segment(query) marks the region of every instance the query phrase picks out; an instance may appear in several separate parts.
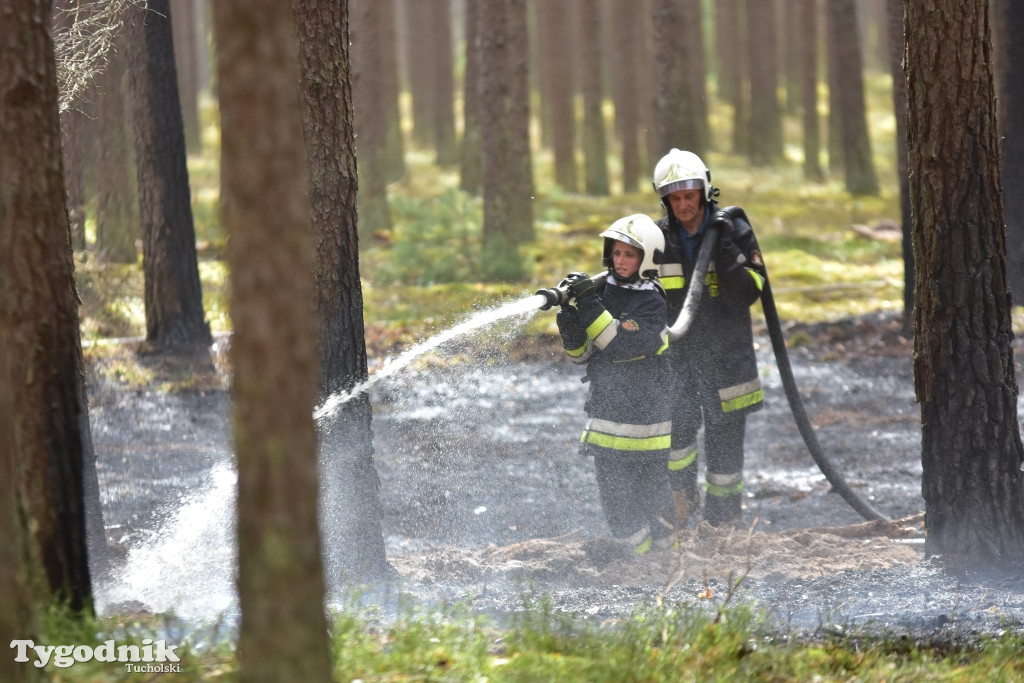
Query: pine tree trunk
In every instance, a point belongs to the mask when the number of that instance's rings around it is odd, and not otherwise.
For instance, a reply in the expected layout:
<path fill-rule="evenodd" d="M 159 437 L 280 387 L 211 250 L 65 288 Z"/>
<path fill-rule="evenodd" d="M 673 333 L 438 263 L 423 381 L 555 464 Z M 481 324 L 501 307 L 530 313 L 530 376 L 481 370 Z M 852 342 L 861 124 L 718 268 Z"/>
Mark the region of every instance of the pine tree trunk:
<path fill-rule="evenodd" d="M 519 277 L 522 271 L 517 246 L 533 238 L 532 167 L 529 139 L 528 63 L 525 0 L 501 0 L 481 6 L 481 135 L 483 155 L 482 168 L 484 203 L 484 226 L 485 276 L 498 279 Z"/>
<path fill-rule="evenodd" d="M 836 80 L 831 86 L 839 85 L 837 102 L 847 191 L 854 195 L 877 195 L 879 191 L 878 183 L 871 152 L 871 144 L 868 130 L 861 46 L 857 29 L 857 14 L 855 0 L 828 0 L 830 32 L 831 40 L 834 44 L 836 63 Z"/>
<path fill-rule="evenodd" d="M 1024 455 L 1017 418 L 1017 391 L 1012 346 L 1013 336 L 1007 287 L 997 128 L 987 5 L 963 0 L 917 0 L 906 3 L 907 51 L 908 141 L 916 262 L 915 355 L 915 388 L 922 415 L 922 492 L 926 504 L 927 555 L 960 555 L 970 558 L 971 566 L 1004 565 L 1017 567 L 1024 558 L 1024 477 L 1020 470 Z"/>
<path fill-rule="evenodd" d="M 749 158 L 754 165 L 771 165 L 781 160 L 783 153 L 781 110 L 778 94 L 778 71 L 776 23 L 773 3 L 762 0 L 747 0 L 748 42 L 748 60 L 750 80 Z"/>
<path fill-rule="evenodd" d="M 199 277 L 183 127 L 178 97 L 168 0 L 149 0 L 146 9 L 135 8 L 128 39 L 129 68 L 143 251 L 147 343 L 156 350 L 207 348 L 211 342 L 210 329 L 204 318 L 201 286 Z"/>
<path fill-rule="evenodd" d="M 607 155 L 607 134 L 602 108 L 603 102 L 601 72 L 601 43 L 591 37 L 601 35 L 601 12 L 592 11 L 592 0 L 576 0 L 576 15 L 580 23 L 580 34 L 583 38 L 577 42 L 580 50 L 579 64 L 584 117 L 582 141 L 584 160 L 584 181 L 586 194 L 592 196 L 605 196 L 610 194 Z"/>
<path fill-rule="evenodd" d="M 698 48 L 691 46 L 692 34 L 687 22 L 693 18 L 689 11 L 690 3 L 685 4 L 668 0 L 653 0 L 652 7 L 653 42 L 656 57 L 652 66 L 656 85 L 654 96 L 657 136 L 663 153 L 674 147 L 691 151 L 699 156 L 706 152 L 702 147 L 698 105 L 692 87 L 692 69 L 701 67 L 692 63 L 692 58 Z M 695 76 L 703 81 L 704 73 Z"/>
<path fill-rule="evenodd" d="M 348 16 L 343 3 L 332 4 L 330 13 L 316 0 L 293 0 L 298 31 L 302 89 L 302 108 L 310 177 L 311 225 L 315 248 L 314 283 L 320 359 L 320 401 L 336 392 L 350 389 L 368 377 L 363 320 L 363 301 L 359 271 L 356 201 L 357 181 L 350 71 Z M 325 541 L 333 569 L 344 572 L 352 581 L 383 578 L 387 571 L 382 532 L 378 477 L 373 462 L 371 415 L 368 396 L 364 393 L 343 406 L 334 424 L 322 424 L 321 445 L 326 497 L 323 515 L 334 535 Z M 323 83 L 335 84 L 327 89 Z"/>
<path fill-rule="evenodd" d="M 820 158 L 821 142 L 820 119 L 818 111 L 818 76 L 817 39 L 818 35 L 817 0 L 800 0 L 797 13 L 800 18 L 799 31 L 796 37 L 800 43 L 799 59 L 803 80 L 801 90 L 803 114 L 804 170 L 804 180 L 817 183 L 825 180 Z"/>
<path fill-rule="evenodd" d="M 436 163 L 442 167 L 454 166 L 458 159 L 454 112 L 454 61 L 451 28 L 451 14 L 449 0 L 434 0 L 430 4 L 430 17 L 431 26 L 429 47 L 431 51 L 431 62 L 433 70 L 431 75 L 432 89 L 431 103 L 433 126 L 433 138 L 436 155 Z"/>
<path fill-rule="evenodd" d="M 575 155 L 576 126 L 572 80 L 572 56 L 567 7 L 562 3 L 540 2 L 535 5 L 537 11 L 541 57 L 543 65 L 542 78 L 546 78 L 548 85 L 544 90 L 550 119 L 551 145 L 554 154 L 555 182 L 564 190 L 571 193 L 578 192 L 578 178 Z"/>
<path fill-rule="evenodd" d="M 222 132 L 222 202 L 231 277 L 233 334 L 231 344 L 235 446 L 238 474 L 238 590 L 241 612 L 238 645 L 241 681 L 329 681 L 331 677 L 318 515 L 317 437 L 312 413 L 317 396 L 318 361 L 311 275 L 313 264 L 302 119 L 296 83 L 300 82 L 292 7 L 274 0 L 217 0 L 213 8 Z"/>
<path fill-rule="evenodd" d="M 104 259 L 119 263 L 136 263 L 138 255 L 136 244 L 139 235 L 138 199 L 134 177 L 135 171 L 130 148 L 131 127 L 126 115 L 126 97 L 122 87 L 126 66 L 123 37 L 115 37 L 115 49 L 109 54 L 106 69 L 97 76 L 98 100 L 96 104 L 101 112 L 103 125 L 99 130 L 101 140 L 98 145 L 96 183 L 97 205 L 96 228 L 96 250 Z"/>
<path fill-rule="evenodd" d="M 896 126 L 897 173 L 899 180 L 900 206 L 900 221 L 903 235 L 902 244 L 902 256 L 904 264 L 904 297 L 903 328 L 908 337 L 912 332 L 915 268 L 914 261 L 907 140 L 906 136 L 907 120 L 907 101 L 906 74 L 903 66 L 904 52 L 904 31 L 903 27 L 904 7 L 904 0 L 887 0 L 890 26 L 886 33 L 890 41 L 890 68 L 893 79 L 893 97 Z"/>
<path fill-rule="evenodd" d="M 352 66 L 351 85 L 354 109 L 359 181 L 358 185 L 359 241 L 367 246 L 371 244 L 375 233 L 389 231 L 392 226 L 387 194 L 386 117 L 381 115 L 384 108 L 384 88 L 379 67 L 382 50 L 391 50 L 393 46 L 382 43 L 379 31 L 380 5 L 374 0 L 352 0 L 349 5 L 352 30 Z"/>
<path fill-rule="evenodd" d="M 1020 78 L 1024 65 L 1024 41 L 1019 40 L 1024 27 L 1024 4 L 1010 0 L 992 0 L 996 77 L 996 89 L 998 97 L 998 115 L 1001 144 L 1002 173 L 1007 240 L 1007 267 L 1009 284 L 1016 305 L 1024 305 L 1024 85 Z"/>
<path fill-rule="evenodd" d="M 26 563 L 32 573 L 42 572 L 31 584 L 43 591 L 38 601 L 65 600 L 73 610 L 92 610 L 86 495 L 91 493 L 98 507 L 94 454 L 89 427 L 70 231 L 65 205 L 55 60 L 50 33 L 50 4 L 36 0 L 16 0 L 7 5 L 0 28 L 0 92 L 5 93 L 0 109 L 0 173 L 6 191 L 0 193 L 0 332 L 8 365 L 0 381 L 12 409 L 0 413 L 3 460 L 10 464 L 10 447 L 14 447 L 20 513 L 24 515 L 30 550 Z M 103 549 L 102 534 L 92 549 L 97 556 Z"/>
<path fill-rule="evenodd" d="M 466 6 L 465 25 L 466 39 L 463 109 L 463 133 L 460 151 L 460 190 L 478 196 L 481 189 L 482 159 L 480 113 L 481 108 L 480 95 L 480 72 L 481 64 L 479 10 L 479 3 L 469 2 Z"/>
<path fill-rule="evenodd" d="M 615 130 L 619 143 L 622 168 L 622 193 L 627 194 L 637 191 L 644 174 L 641 168 L 639 91 L 637 74 L 638 64 L 636 47 L 641 36 L 640 19 L 636 12 L 635 3 L 630 0 L 612 0 L 612 25 L 616 28 L 613 32 L 616 58 L 612 62 L 612 79 L 615 110 Z M 656 40 L 656 54 L 659 48 Z"/>

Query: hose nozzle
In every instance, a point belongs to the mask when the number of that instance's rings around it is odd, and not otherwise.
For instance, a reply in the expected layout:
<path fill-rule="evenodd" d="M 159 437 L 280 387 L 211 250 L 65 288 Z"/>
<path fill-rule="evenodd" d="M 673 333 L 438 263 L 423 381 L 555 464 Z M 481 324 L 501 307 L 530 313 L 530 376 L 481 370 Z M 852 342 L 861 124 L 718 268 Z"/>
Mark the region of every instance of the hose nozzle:
<path fill-rule="evenodd" d="M 564 288 L 557 287 L 553 288 L 543 289 L 538 290 L 535 294 L 546 297 L 546 302 L 540 308 L 540 310 L 548 310 L 557 305 L 561 305 L 567 302 L 569 298 L 568 291 Z"/>

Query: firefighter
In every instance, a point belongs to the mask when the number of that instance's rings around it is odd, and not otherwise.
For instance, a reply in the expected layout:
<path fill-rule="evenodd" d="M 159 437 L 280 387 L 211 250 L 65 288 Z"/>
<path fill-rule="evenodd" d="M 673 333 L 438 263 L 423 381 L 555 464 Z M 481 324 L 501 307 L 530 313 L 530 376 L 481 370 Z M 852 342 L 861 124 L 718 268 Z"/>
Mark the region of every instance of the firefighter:
<path fill-rule="evenodd" d="M 663 549 L 675 546 L 674 508 L 667 468 L 671 436 L 671 406 L 665 399 L 671 379 L 666 352 L 668 347 L 666 298 L 657 276 L 664 246 L 663 234 L 650 217 L 638 214 L 619 219 L 603 232 L 603 262 L 608 276 L 594 280 L 584 273 L 570 273 L 560 286 L 567 289 L 567 298 L 556 318 L 565 350 L 574 362 L 588 364 L 584 381 L 591 383 L 585 409 L 589 419 L 580 439 L 581 452 L 593 456 L 601 506 L 612 535 L 625 540 L 634 553 L 643 554 L 652 548 Z"/>
<path fill-rule="evenodd" d="M 652 182 L 667 212 L 658 222 L 666 241 L 665 256 L 659 272 L 667 294 L 669 326 L 674 324 L 684 304 L 699 251 L 709 225 L 718 228 L 718 243 L 705 275 L 704 289 L 686 335 L 673 342 L 669 362 L 676 386 L 673 398 L 671 454 L 668 465 L 677 521 L 680 527 L 696 517 L 701 505 L 698 483 L 698 432 L 703 425 L 703 452 L 706 465 L 703 510 L 704 519 L 714 526 L 742 524 L 742 503 L 746 415 L 763 407 L 764 396 L 757 369 L 749 308 L 759 297 L 767 275 L 755 235 L 745 213 L 736 206 L 721 211 L 715 199 L 720 191 L 711 185 L 711 173 L 701 159 L 691 152 L 673 149 L 657 163 Z"/>

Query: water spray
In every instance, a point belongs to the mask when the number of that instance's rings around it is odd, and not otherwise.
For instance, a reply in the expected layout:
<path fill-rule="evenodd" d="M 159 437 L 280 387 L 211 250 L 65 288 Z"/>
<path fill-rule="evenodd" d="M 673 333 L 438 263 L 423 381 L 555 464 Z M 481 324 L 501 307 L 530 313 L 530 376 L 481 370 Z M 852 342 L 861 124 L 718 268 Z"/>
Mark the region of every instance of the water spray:
<path fill-rule="evenodd" d="M 784 390 L 799 431 L 815 462 L 835 491 L 863 517 L 870 521 L 877 520 L 888 521 L 888 519 L 851 489 L 835 462 L 822 450 L 805 410 L 796 384 L 770 284 L 770 280 L 766 277 L 761 294 L 761 302 L 773 350 Z M 669 328 L 670 340 L 675 341 L 683 337 L 691 325 L 696 308 L 704 288 L 704 282 L 711 256 L 718 239 L 718 229 L 709 224 L 699 252 L 684 305 L 676 320 Z M 747 217 L 739 207 L 726 207 L 723 211 L 728 212 L 733 219 Z"/>

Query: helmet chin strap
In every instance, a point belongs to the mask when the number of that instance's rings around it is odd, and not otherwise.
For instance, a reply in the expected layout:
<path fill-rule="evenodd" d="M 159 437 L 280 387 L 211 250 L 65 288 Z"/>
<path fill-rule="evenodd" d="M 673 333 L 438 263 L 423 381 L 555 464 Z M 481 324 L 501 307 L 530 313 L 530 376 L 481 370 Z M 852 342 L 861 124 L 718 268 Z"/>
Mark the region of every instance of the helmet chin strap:
<path fill-rule="evenodd" d="M 608 267 L 608 276 L 612 278 L 614 282 L 621 285 L 630 284 L 634 284 L 640 280 L 639 270 L 628 278 L 622 278 L 615 272 L 614 267 Z"/>

